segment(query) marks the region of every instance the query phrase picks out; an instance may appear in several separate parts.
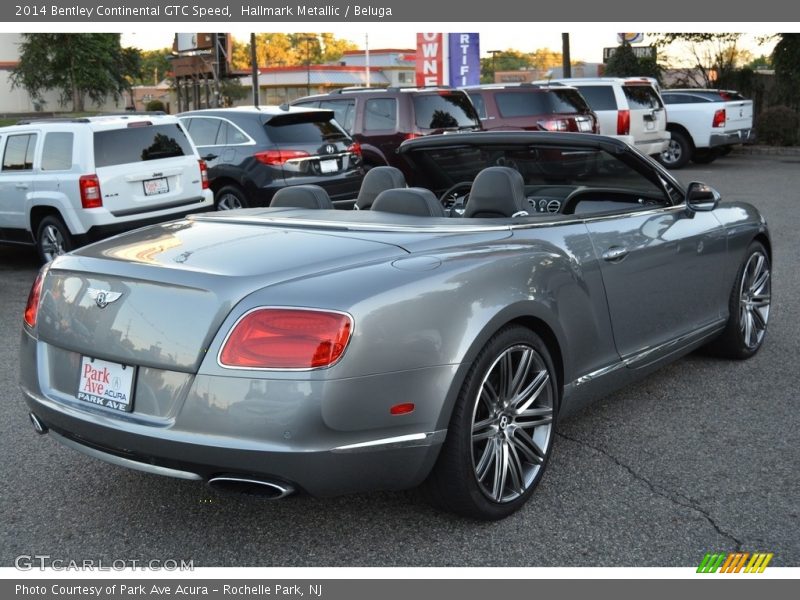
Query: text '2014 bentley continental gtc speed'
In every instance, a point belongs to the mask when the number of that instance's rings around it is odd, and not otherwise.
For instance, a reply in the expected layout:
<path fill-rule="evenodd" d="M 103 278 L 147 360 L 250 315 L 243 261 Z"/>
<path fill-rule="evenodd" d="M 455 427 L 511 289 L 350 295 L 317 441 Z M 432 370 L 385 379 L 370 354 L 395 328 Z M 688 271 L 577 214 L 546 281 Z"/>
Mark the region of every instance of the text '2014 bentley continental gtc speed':
<path fill-rule="evenodd" d="M 40 271 L 25 310 L 21 346 L 21 384 L 35 427 L 74 449 L 119 465 L 277 498 L 299 491 L 317 496 L 421 486 L 436 505 L 469 517 L 498 520 L 520 508 L 534 492 L 552 451 L 557 419 L 699 347 L 736 359 L 750 358 L 763 344 L 770 308 L 772 247 L 764 218 L 748 203 L 720 201 L 719 194 L 701 182 L 682 185 L 658 164 L 618 140 L 593 135 L 540 132 L 482 132 L 433 136 L 406 141 L 399 150 L 412 180 L 390 166 L 368 171 L 356 207 L 332 203 L 322 188 L 300 185 L 279 191 L 270 207 L 204 214 L 131 232 L 60 256 Z"/>

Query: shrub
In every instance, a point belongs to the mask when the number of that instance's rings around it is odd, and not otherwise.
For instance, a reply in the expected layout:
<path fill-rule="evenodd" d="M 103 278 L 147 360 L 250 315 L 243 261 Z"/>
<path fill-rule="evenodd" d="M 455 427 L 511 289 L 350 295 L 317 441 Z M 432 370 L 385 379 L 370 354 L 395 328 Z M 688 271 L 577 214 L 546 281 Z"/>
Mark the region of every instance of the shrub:
<path fill-rule="evenodd" d="M 145 111 L 165 111 L 164 103 L 161 100 L 155 99 L 147 102 L 145 106 Z"/>
<path fill-rule="evenodd" d="M 786 106 L 774 106 L 764 110 L 759 117 L 757 130 L 760 141 L 767 144 L 781 146 L 789 146 L 796 145 L 798 140 L 798 128 L 800 128 L 800 119 L 797 112 Z"/>

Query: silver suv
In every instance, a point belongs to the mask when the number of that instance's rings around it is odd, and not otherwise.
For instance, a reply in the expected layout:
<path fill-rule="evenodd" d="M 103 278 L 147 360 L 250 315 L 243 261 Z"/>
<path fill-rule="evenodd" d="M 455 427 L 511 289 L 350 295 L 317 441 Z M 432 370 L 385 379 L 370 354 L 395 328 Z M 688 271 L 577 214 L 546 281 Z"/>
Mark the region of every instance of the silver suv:
<path fill-rule="evenodd" d="M 670 134 L 667 130 L 667 122 L 666 111 L 654 79 L 642 77 L 599 77 L 597 78 L 575 78 L 535 82 L 540 84 L 567 85 L 578 89 L 598 118 L 601 134 L 618 138 L 633 146 L 646 155 L 658 156 L 669 146 Z"/>
<path fill-rule="evenodd" d="M 69 119 L 46 119 L 26 121 L 0 129 L 0 242 L 35 245 L 43 263 L 82 244 L 143 225 L 178 218 L 189 213 L 213 208 L 213 195 L 208 186 L 206 167 L 178 119 L 171 115 L 132 114 Z"/>

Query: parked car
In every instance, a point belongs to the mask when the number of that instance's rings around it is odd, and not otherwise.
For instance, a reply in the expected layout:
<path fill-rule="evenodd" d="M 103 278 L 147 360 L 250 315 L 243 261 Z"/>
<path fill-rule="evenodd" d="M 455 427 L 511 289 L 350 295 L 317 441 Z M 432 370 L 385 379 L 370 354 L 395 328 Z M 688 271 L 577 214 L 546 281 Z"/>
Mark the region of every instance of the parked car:
<path fill-rule="evenodd" d="M 291 105 L 328 109 L 333 110 L 337 121 L 360 143 L 366 168 L 387 165 L 397 167 L 408 176 L 410 167 L 397 155 L 398 146 L 405 140 L 436 133 L 473 131 L 481 129 L 481 121 L 468 96 L 461 90 L 445 88 L 347 88 L 327 94 L 306 97 L 293 101 Z"/>
<path fill-rule="evenodd" d="M 286 186 L 306 184 L 315 184 L 323 187 L 334 201 L 354 199 L 359 190 L 363 176 L 360 146 L 334 121 L 332 111 L 270 106 L 189 111 L 178 115 L 192 137 L 201 155 L 208 164 L 210 184 L 214 194 L 215 206 L 220 210 L 269 205 L 276 191 Z"/>
<path fill-rule="evenodd" d="M 206 167 L 177 119 L 166 114 L 129 114 L 78 118 L 22 120 L 17 125 L 0 128 L 0 242 L 35 246 L 42 261 L 46 262 L 63 253 L 88 242 L 144 225 L 181 217 L 191 212 L 209 210 L 212 206 L 212 194 L 208 187 Z"/>
<path fill-rule="evenodd" d="M 404 142 L 399 151 L 414 165 L 412 186 L 384 190 L 367 211 L 291 207 L 321 206 L 318 185 L 281 189 L 281 207 L 211 213 L 126 234 L 59 257 L 35 279 L 26 308 L 20 349 L 21 383 L 34 427 L 70 447 L 118 465 L 276 498 L 296 492 L 325 495 L 423 485 L 436 505 L 473 518 L 499 519 L 524 506 L 542 477 L 556 437 L 558 419 L 699 347 L 739 360 L 753 356 L 765 341 L 770 305 L 772 248 L 765 220 L 749 203 L 720 201 L 719 194 L 702 183 L 680 184 L 667 170 L 619 140 L 588 134 L 512 131 L 430 136 Z M 441 206 L 457 185 L 468 198 L 462 212 Z"/>
<path fill-rule="evenodd" d="M 599 121 L 601 134 L 616 137 L 632 145 L 645 154 L 653 156 L 659 156 L 668 146 L 670 135 L 667 129 L 667 117 L 663 102 L 654 81 L 648 78 L 633 78 L 601 77 L 599 78 L 577 78 L 542 81 L 536 83 L 555 85 L 566 85 L 578 89 L 596 115 Z"/>
<path fill-rule="evenodd" d="M 513 129 L 595 133 L 600 133 L 597 118 L 585 100 L 575 88 L 544 86 L 529 84 L 493 84 L 462 88 L 467 92 L 479 115 L 484 130 L 508 130 Z"/>
<path fill-rule="evenodd" d="M 661 155 L 659 159 L 666 167 L 676 169 L 685 166 L 690 159 L 695 163 L 707 164 L 729 151 L 736 145 L 754 141 L 755 135 L 753 127 L 753 102 L 735 91 L 706 89 L 671 89 L 662 91 L 662 98 L 667 107 L 667 127 L 671 135 L 669 146 Z"/>

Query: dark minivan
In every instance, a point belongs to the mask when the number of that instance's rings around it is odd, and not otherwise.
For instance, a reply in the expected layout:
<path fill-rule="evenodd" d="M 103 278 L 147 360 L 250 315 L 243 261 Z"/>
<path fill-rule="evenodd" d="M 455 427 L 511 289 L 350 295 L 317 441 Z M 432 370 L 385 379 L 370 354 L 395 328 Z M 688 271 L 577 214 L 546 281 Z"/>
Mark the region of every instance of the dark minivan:
<path fill-rule="evenodd" d="M 478 114 L 466 93 L 460 90 L 445 88 L 347 88 L 329 94 L 305 97 L 294 101 L 292 105 L 333 110 L 337 121 L 360 143 L 366 168 L 385 165 L 395 166 L 408 174 L 408 167 L 395 152 L 403 141 L 430 134 L 481 130 L 481 124 Z"/>
<path fill-rule="evenodd" d="M 358 193 L 363 176 L 360 146 L 336 123 L 332 110 L 312 110 L 290 107 L 264 106 L 190 111 L 178 115 L 192 138 L 201 157 L 207 162 L 210 185 L 214 192 L 215 206 L 220 210 L 257 206 L 268 206 L 276 191 L 290 185 L 313 184 L 323 187 L 334 201 L 354 199 Z"/>

